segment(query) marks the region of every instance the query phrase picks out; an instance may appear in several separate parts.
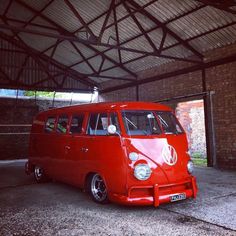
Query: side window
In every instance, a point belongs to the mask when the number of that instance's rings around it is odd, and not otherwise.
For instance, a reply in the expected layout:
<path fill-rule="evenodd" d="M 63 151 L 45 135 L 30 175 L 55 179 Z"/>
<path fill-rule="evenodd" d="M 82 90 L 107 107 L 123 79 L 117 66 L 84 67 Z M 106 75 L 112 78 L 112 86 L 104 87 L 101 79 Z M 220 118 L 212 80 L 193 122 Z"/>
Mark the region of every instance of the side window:
<path fill-rule="evenodd" d="M 90 135 L 107 135 L 108 119 L 108 117 L 106 113 L 98 113 L 96 114 L 91 114 L 90 117 L 87 132 Z"/>
<path fill-rule="evenodd" d="M 84 115 L 82 114 L 78 115 L 76 115 L 72 116 L 71 124 L 70 129 L 70 133 L 73 134 L 78 134 L 82 132 L 82 126 L 84 118 Z"/>
<path fill-rule="evenodd" d="M 67 129 L 68 119 L 68 117 L 66 116 L 60 116 L 57 123 L 57 129 L 56 129 L 58 133 L 60 133 L 65 134 Z"/>
<path fill-rule="evenodd" d="M 117 132 L 120 133 L 120 128 L 117 115 L 116 113 L 112 113 L 111 112 L 110 117 L 109 125 L 111 125 L 111 124 L 116 126 Z"/>
<path fill-rule="evenodd" d="M 56 118 L 54 117 L 49 117 L 46 122 L 45 127 L 45 132 L 49 133 L 54 131 L 55 126 L 55 122 Z"/>

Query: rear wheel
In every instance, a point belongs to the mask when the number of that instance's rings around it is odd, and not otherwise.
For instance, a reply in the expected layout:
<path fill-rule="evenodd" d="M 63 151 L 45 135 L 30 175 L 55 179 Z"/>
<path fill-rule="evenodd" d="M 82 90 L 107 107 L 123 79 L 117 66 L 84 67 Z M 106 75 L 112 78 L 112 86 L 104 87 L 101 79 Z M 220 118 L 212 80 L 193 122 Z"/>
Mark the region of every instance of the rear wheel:
<path fill-rule="evenodd" d="M 107 189 L 104 181 L 100 175 L 99 174 L 95 174 L 91 176 L 89 184 L 89 191 L 92 198 L 95 202 L 102 204 L 104 204 L 108 202 Z"/>
<path fill-rule="evenodd" d="M 35 180 L 39 183 L 46 182 L 47 180 L 47 179 L 44 172 L 43 168 L 39 167 L 40 166 L 35 166 L 34 169 L 34 174 Z"/>

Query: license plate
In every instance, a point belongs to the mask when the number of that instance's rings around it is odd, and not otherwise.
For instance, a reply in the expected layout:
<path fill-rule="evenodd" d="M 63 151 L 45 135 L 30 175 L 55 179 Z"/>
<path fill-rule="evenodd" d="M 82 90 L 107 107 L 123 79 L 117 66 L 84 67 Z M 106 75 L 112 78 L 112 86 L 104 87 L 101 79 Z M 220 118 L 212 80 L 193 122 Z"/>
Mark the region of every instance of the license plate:
<path fill-rule="evenodd" d="M 180 193 L 182 194 L 178 194 L 170 196 L 170 201 L 173 202 L 182 200 L 186 199 L 186 194 L 184 193 Z"/>

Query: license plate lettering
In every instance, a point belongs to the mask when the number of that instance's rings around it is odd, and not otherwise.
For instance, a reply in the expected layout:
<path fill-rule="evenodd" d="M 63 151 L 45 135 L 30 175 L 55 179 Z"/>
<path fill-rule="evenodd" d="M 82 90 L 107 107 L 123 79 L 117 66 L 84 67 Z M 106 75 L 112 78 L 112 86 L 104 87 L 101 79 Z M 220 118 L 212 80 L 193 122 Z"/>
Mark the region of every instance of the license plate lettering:
<path fill-rule="evenodd" d="M 182 194 L 177 194 L 173 195 L 170 197 L 170 201 L 173 202 L 182 200 L 186 199 L 186 194 L 184 193 L 180 193 Z"/>

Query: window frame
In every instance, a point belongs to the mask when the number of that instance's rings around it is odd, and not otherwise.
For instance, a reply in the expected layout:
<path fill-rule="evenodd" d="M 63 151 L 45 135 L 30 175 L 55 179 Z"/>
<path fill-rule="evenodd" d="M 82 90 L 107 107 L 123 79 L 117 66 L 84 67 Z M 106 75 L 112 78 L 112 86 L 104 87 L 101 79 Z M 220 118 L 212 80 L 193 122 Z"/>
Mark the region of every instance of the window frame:
<path fill-rule="evenodd" d="M 66 135 L 68 132 L 68 128 L 70 121 L 70 116 L 67 114 L 58 114 L 57 116 L 57 120 L 56 124 L 55 129 L 56 134 L 61 135 Z M 57 128 L 58 130 L 58 126 L 60 118 L 67 118 L 66 131 L 65 133 L 59 132 L 58 132 Z"/>
<path fill-rule="evenodd" d="M 68 127 L 68 133 L 73 136 L 76 136 L 84 134 L 84 126 L 87 119 L 87 116 L 85 112 L 77 112 L 79 113 L 74 113 L 70 115 L 70 121 Z M 83 120 L 81 126 L 81 132 L 79 133 L 72 133 L 71 130 L 71 126 L 73 118 L 73 117 L 77 117 L 79 116 L 81 115 L 83 116 Z"/>
<path fill-rule="evenodd" d="M 120 134 L 121 132 L 121 125 L 119 117 L 118 112 L 114 111 L 98 111 L 96 112 L 89 112 L 88 115 L 86 127 L 86 135 L 91 136 L 100 136 L 98 137 L 104 136 L 102 137 L 109 136 L 116 136 L 116 134 L 112 135 L 108 133 L 108 130 L 107 133 L 105 135 L 101 134 L 90 134 L 89 131 L 90 120 L 91 116 L 95 114 L 96 115 L 105 114 L 107 115 L 108 123 L 107 127 L 109 126 L 111 122 L 110 123 L 111 114 L 115 114 L 117 118 L 118 126 L 117 128 L 119 128 L 118 130 Z"/>
<path fill-rule="evenodd" d="M 48 134 L 53 133 L 55 133 L 55 129 L 57 124 L 57 117 L 58 116 L 54 115 L 49 116 L 51 115 L 47 116 L 46 117 L 44 124 L 44 133 Z M 54 126 L 52 130 L 51 131 L 47 130 L 47 123 L 49 119 L 54 119 Z"/>

